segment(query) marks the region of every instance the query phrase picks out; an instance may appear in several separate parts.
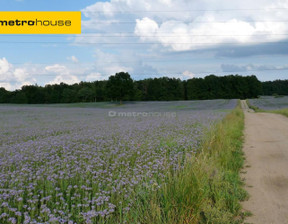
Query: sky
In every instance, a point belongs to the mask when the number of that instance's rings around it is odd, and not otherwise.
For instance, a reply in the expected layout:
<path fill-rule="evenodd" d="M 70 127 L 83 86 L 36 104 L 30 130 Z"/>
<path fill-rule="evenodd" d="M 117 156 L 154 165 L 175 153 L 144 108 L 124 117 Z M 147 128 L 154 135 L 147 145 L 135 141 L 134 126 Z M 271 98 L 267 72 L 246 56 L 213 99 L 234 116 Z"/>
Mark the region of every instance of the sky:
<path fill-rule="evenodd" d="M 70 84 L 85 81 L 107 80 L 110 76 L 122 71 L 129 73 L 134 80 L 166 76 L 178 78 L 184 80 L 196 77 L 204 77 L 210 74 L 214 74 L 220 76 L 232 74 L 247 75 L 256 75 L 260 81 L 265 81 L 279 79 L 288 79 L 288 0 L 236 0 L 232 1 L 220 0 L 113 0 L 106 1 L 84 0 L 79 1 L 55 0 L 44 1 L 34 0 L 0 0 L 0 11 L 82 11 L 82 33 L 78 35 L 0 35 L 0 86 L 10 90 L 18 89 L 25 85 L 44 85 L 64 82 Z"/>

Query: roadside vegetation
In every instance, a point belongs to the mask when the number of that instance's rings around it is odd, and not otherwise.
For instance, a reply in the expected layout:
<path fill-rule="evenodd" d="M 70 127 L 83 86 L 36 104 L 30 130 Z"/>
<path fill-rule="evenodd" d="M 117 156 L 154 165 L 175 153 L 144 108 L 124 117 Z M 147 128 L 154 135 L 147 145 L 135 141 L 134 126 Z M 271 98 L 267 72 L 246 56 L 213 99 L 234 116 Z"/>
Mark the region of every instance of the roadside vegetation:
<path fill-rule="evenodd" d="M 288 117 L 288 108 L 286 109 L 285 109 L 270 111 L 273 113 L 280 114 L 285 116 Z"/>
<path fill-rule="evenodd" d="M 249 100 L 246 100 L 246 102 L 249 108 L 255 111 L 256 112 L 263 112 L 265 111 L 256 106 L 251 104 Z"/>
<path fill-rule="evenodd" d="M 288 117 L 288 97 L 286 96 L 279 96 L 275 95 L 277 96 L 271 96 L 261 97 L 258 99 L 252 99 L 246 100 L 248 106 L 256 112 L 263 112 L 272 113 L 281 114 L 287 117 Z"/>
<path fill-rule="evenodd" d="M 184 169 L 174 173 L 172 170 L 168 178 L 167 184 L 162 187 L 159 191 L 155 191 L 154 195 L 136 195 L 138 202 L 134 212 L 138 214 L 137 220 L 141 223 L 199 223 L 223 224 L 242 223 L 244 218 L 241 212 L 240 201 L 247 199 L 247 194 L 243 187 L 243 183 L 240 177 L 240 171 L 243 166 L 244 158 L 242 148 L 244 121 L 244 115 L 239 106 L 225 117 L 209 134 L 196 156 L 189 159 L 185 165 Z"/>

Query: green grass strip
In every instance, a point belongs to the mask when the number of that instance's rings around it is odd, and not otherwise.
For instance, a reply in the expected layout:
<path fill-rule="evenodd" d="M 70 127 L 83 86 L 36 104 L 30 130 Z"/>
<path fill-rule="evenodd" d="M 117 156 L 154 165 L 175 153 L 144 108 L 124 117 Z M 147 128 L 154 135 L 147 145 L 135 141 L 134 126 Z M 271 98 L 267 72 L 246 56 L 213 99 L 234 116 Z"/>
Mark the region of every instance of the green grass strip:
<path fill-rule="evenodd" d="M 216 126 L 208 135 L 202 146 L 200 151 L 186 162 L 184 169 L 176 173 L 171 172 L 168 176 L 166 184 L 152 194 L 145 194 L 143 190 L 141 195 L 134 196 L 138 200 L 137 207 L 130 220 L 130 223 L 151 223 L 155 224 L 159 223 L 175 224 L 179 223 L 222 224 L 242 223 L 244 218 L 241 212 L 240 201 L 247 199 L 247 194 L 243 187 L 243 183 L 240 177 L 240 171 L 243 166 L 244 161 L 244 157 L 242 149 L 244 122 L 244 115 L 239 106 L 230 113 L 220 122 Z"/>
<path fill-rule="evenodd" d="M 277 110 L 269 111 L 266 112 L 270 112 L 283 115 L 287 117 L 288 117 L 288 108 L 284 109 Z"/>
<path fill-rule="evenodd" d="M 288 108 L 281 109 L 277 110 L 264 110 L 250 104 L 249 101 L 250 100 L 246 100 L 248 107 L 252 109 L 256 112 L 260 112 L 271 113 L 280 114 L 285 116 L 288 117 Z"/>
<path fill-rule="evenodd" d="M 253 105 L 248 101 L 250 100 L 246 100 L 246 102 L 249 108 L 254 110 L 256 112 L 265 112 L 265 110 L 259 108 L 259 107 Z"/>

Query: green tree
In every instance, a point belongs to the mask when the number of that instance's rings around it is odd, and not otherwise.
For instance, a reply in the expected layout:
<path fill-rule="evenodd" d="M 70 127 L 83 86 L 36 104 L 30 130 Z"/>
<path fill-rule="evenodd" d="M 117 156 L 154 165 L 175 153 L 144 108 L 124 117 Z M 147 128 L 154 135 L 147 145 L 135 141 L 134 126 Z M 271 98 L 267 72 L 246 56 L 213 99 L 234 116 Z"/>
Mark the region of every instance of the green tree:
<path fill-rule="evenodd" d="M 207 86 L 207 82 L 205 82 L 205 80 L 201 78 L 194 78 L 187 80 L 187 99 L 190 100 L 200 100 L 209 99 L 209 87 Z"/>
<path fill-rule="evenodd" d="M 61 102 L 66 103 L 70 103 L 77 102 L 77 94 L 76 90 L 68 88 L 65 88 L 62 93 Z"/>
<path fill-rule="evenodd" d="M 23 93 L 26 95 L 28 104 L 36 104 L 45 103 L 45 95 L 43 89 L 43 87 L 40 87 L 36 85 L 24 85 L 26 86 L 22 86 L 21 91 Z"/>
<path fill-rule="evenodd" d="M 9 100 L 9 103 L 22 104 L 26 104 L 28 103 L 28 99 L 25 93 L 21 90 L 16 90 L 12 92 Z"/>
<path fill-rule="evenodd" d="M 107 82 L 106 80 L 104 81 L 96 81 L 92 83 L 92 87 L 95 94 L 95 101 L 98 102 L 103 101 L 107 101 L 108 99 L 106 86 Z"/>
<path fill-rule="evenodd" d="M 91 102 L 95 101 L 95 95 L 93 89 L 89 87 L 85 86 L 83 87 L 79 90 L 77 95 L 81 102 Z"/>
<path fill-rule="evenodd" d="M 8 97 L 9 93 L 5 88 L 1 87 L 0 90 L 0 103 L 7 103 L 8 101 Z"/>
<path fill-rule="evenodd" d="M 134 88 L 133 81 L 130 76 L 129 73 L 125 72 L 119 72 L 121 73 L 117 73 L 113 76 L 110 76 L 108 81 L 107 84 L 107 89 L 109 97 L 113 100 L 120 101 L 120 104 L 122 104 L 122 101 L 125 100 L 132 100 L 134 96 Z"/>
<path fill-rule="evenodd" d="M 262 88 L 262 84 L 257 78 L 255 75 L 250 76 L 246 77 L 248 89 L 247 98 L 256 98 L 263 92 Z"/>

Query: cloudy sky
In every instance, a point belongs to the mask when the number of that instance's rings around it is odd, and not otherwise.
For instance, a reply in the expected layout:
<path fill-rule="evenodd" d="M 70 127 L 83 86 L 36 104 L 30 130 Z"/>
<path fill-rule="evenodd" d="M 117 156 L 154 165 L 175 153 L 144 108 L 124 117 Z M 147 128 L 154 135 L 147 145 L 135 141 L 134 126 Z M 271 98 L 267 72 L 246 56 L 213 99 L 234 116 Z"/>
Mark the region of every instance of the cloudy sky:
<path fill-rule="evenodd" d="M 124 71 L 129 72 L 133 79 L 137 80 L 151 77 L 160 77 L 165 76 L 186 79 L 194 77 L 203 77 L 210 74 L 221 75 L 233 74 L 248 75 L 255 74 L 262 81 L 280 79 L 288 79 L 288 0 L 236 0 L 232 1 L 216 0 L 115 0 L 106 1 L 84 0 L 79 1 L 55 0 L 44 1 L 34 0 L 1 0 L 1 11 L 82 11 L 82 35 L 0 35 L 0 86 L 13 90 L 28 84 L 36 84 L 41 85 L 64 82 L 69 84 L 81 81 L 90 81 L 106 79 L 117 72 Z"/>

